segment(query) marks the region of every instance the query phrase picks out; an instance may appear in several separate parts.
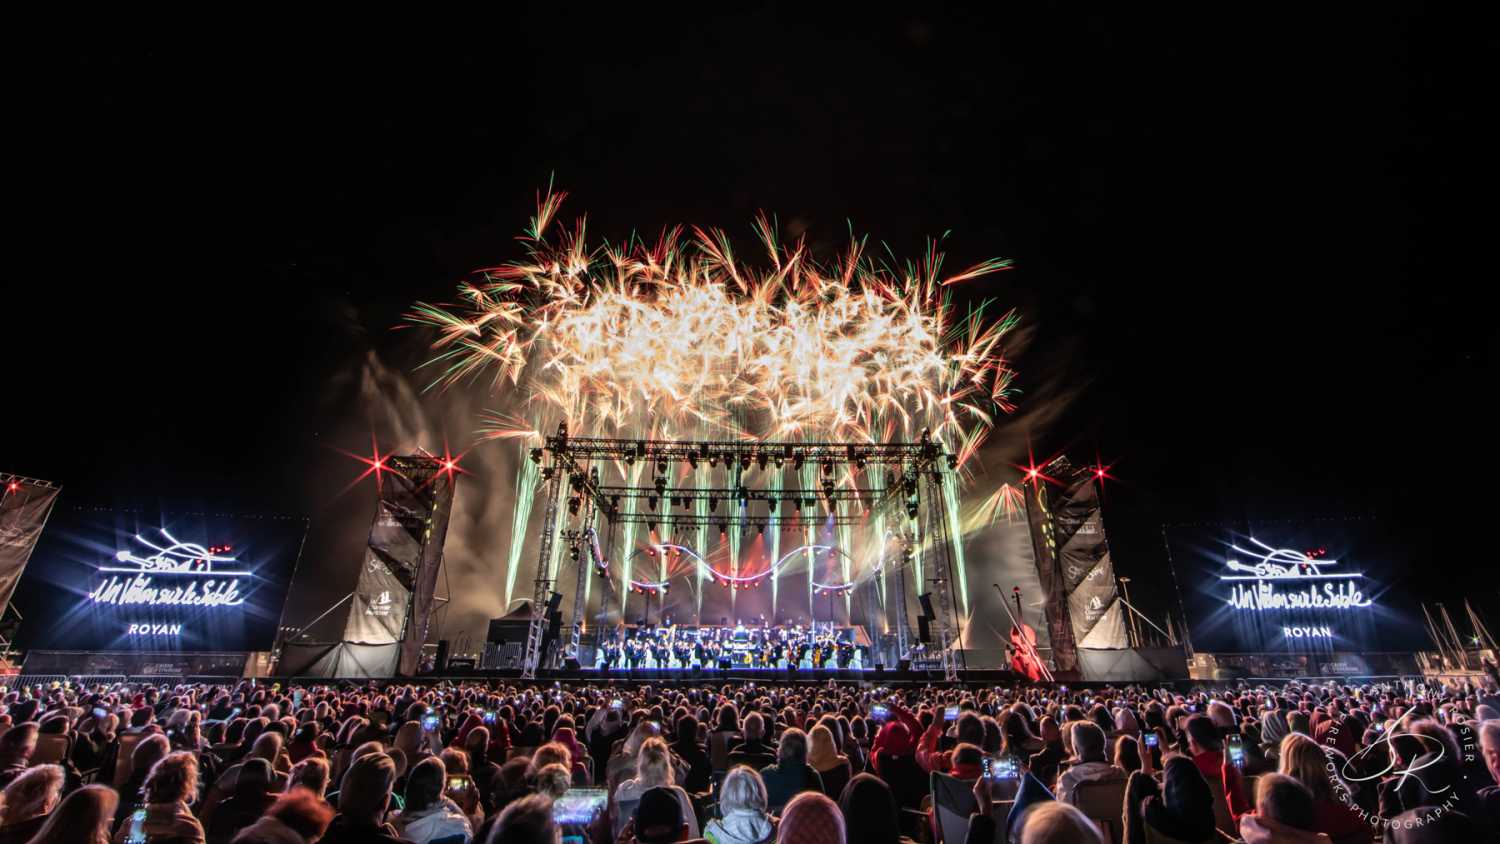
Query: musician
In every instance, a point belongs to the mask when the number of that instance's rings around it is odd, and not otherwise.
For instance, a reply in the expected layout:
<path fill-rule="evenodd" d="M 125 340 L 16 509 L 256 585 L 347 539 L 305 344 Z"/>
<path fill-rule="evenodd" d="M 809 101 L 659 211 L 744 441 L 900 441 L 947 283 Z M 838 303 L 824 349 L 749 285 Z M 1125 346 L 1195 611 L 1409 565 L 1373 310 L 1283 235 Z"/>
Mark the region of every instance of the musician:
<path fill-rule="evenodd" d="M 629 639 L 625 645 L 625 655 L 630 668 L 633 670 L 639 668 L 644 656 L 644 649 L 638 640 L 634 639 Z"/>

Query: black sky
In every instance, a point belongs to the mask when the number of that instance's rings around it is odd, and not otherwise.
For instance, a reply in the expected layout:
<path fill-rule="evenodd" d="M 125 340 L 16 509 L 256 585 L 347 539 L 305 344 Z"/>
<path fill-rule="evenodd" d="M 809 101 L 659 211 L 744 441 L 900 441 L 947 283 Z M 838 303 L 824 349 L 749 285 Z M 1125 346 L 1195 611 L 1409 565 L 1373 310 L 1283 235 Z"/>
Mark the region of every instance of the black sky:
<path fill-rule="evenodd" d="M 330 383 L 364 347 L 393 348 L 392 326 L 412 299 L 445 300 L 463 273 L 510 258 L 537 191 L 552 173 L 595 232 L 615 239 L 681 222 L 724 227 L 750 244 L 750 218 L 761 208 L 806 231 L 815 249 L 837 248 L 849 223 L 906 256 L 946 230 L 953 264 L 1006 255 L 1018 268 L 968 292 L 1020 306 L 1035 339 L 1017 362 L 1033 403 L 1077 396 L 1045 430 L 1029 430 L 1039 455 L 1066 449 L 1115 464 L 1107 515 L 1121 569 L 1150 577 L 1160 566 L 1162 521 L 1369 514 L 1406 521 L 1432 543 L 1432 561 L 1459 576 L 1490 565 L 1470 537 L 1489 494 L 1489 430 L 1480 407 L 1489 379 L 1491 262 L 1481 254 L 1493 227 L 1492 47 L 1469 21 L 1420 11 L 1276 16 L 1262 9 L 1139 17 L 1134 7 L 1098 15 L 914 5 L 894 14 L 782 4 L 665 14 L 543 6 L 431 33 L 226 32 L 185 42 L 165 35 L 49 38 L 25 46 L 9 60 L 22 94 L 10 125 L 16 267 L 5 285 L 7 402 L 0 468 L 62 481 L 76 500 L 115 504 L 159 500 L 320 517 L 330 502 L 308 494 L 307 472 L 357 469 L 328 459 L 330 446 L 359 447 Z"/>

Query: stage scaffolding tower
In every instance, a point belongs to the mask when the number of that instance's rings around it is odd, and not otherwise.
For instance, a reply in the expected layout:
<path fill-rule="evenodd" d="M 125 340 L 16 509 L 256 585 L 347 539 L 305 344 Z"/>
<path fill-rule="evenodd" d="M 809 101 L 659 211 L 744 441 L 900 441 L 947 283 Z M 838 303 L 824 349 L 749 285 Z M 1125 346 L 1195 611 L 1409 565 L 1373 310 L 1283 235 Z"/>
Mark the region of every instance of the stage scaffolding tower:
<path fill-rule="evenodd" d="M 569 437 L 565 422 L 529 455 L 542 469 L 545 505 L 531 617 L 521 677 L 533 680 L 542 663 L 548 604 L 561 566 L 553 567 L 560 537 L 577 567 L 570 640 L 565 653 L 580 659 L 588 571 L 595 568 L 607 576 L 613 568 L 599 547 L 597 521 L 602 515 L 612 553 L 614 529 L 621 524 L 640 524 L 648 529 L 734 528 L 747 533 L 758 528 L 793 530 L 840 525 L 865 529 L 905 510 L 906 522 L 887 533 L 898 538 L 902 551 L 895 572 L 898 658 L 907 656 L 911 643 L 906 607 L 911 554 L 921 554 L 929 564 L 925 574 L 942 608 L 936 613 L 944 678 L 956 680 L 959 656 L 952 652 L 955 642 L 951 563 L 944 474 L 956 468 L 956 458 L 925 433 L 917 443 L 864 443 L 648 440 Z M 639 462 L 656 469 L 650 486 L 601 483 L 600 466 L 632 466 Z M 698 472 L 679 473 L 678 486 L 670 485 L 671 464 L 717 467 L 722 461 L 729 483 L 682 484 L 682 477 L 699 478 Z M 795 487 L 747 488 L 745 473 L 753 463 L 766 473 L 770 464 L 799 481 Z M 605 626 L 608 606 L 616 596 L 613 582 L 602 592 L 599 630 Z M 873 575 L 853 576 L 839 588 L 850 594 Z M 647 499 L 650 508 L 621 507 L 623 501 Z M 619 583 L 621 600 L 632 589 L 632 583 Z M 569 491 L 566 513 L 559 506 L 566 485 Z M 809 475 L 801 470 L 809 466 L 821 468 Z M 886 533 L 870 541 L 886 543 Z"/>

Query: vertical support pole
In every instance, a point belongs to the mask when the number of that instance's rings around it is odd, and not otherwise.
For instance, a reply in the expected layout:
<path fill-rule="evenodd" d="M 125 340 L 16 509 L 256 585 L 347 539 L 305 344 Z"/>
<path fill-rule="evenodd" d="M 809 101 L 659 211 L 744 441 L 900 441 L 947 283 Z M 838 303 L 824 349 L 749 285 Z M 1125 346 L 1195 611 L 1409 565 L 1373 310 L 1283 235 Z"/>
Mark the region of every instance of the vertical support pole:
<path fill-rule="evenodd" d="M 558 514 L 558 504 L 562 483 L 562 469 L 554 462 L 552 477 L 546 481 L 546 501 L 532 606 L 532 618 L 529 626 L 525 652 L 523 656 L 522 679 L 535 679 L 541 655 L 541 644 L 546 623 L 546 605 L 552 585 L 551 572 L 551 560 L 553 552 L 553 542 Z"/>
<path fill-rule="evenodd" d="M 594 507 L 592 496 L 585 495 L 583 506 L 583 516 L 580 529 L 572 533 L 570 556 L 575 558 L 576 576 L 569 644 L 565 655 L 582 661 L 581 648 L 581 635 L 585 622 L 587 577 L 591 567 Z"/>
<path fill-rule="evenodd" d="M 928 522 L 928 546 L 933 552 L 928 570 L 932 591 L 936 594 L 940 656 L 945 682 L 956 682 L 958 678 L 957 658 L 953 652 L 954 639 L 953 616 L 955 612 L 953 591 L 951 585 L 951 549 L 948 545 L 945 505 L 940 477 L 932 479 L 923 478 L 919 470 L 919 487 L 926 487 L 925 494 Z M 934 463 L 929 463 L 926 468 L 931 472 L 939 471 Z"/>

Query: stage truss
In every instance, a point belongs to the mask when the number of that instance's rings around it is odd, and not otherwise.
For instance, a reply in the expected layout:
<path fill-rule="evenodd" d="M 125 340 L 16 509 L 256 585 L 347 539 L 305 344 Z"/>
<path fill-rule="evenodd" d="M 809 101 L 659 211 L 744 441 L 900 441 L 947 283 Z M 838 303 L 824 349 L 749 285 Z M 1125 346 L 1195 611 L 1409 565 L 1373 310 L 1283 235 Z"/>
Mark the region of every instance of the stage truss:
<path fill-rule="evenodd" d="M 587 578 L 592 571 L 604 575 L 601 623 L 611 602 L 619 605 L 632 588 L 667 589 L 666 583 L 614 583 L 610 565 L 617 531 L 625 526 L 645 526 L 647 538 L 658 529 L 741 531 L 838 529 L 876 531 L 880 566 L 894 580 L 894 602 L 883 599 L 881 613 L 895 603 L 893 642 L 899 659 L 908 659 L 913 648 L 907 611 L 909 578 L 916 573 L 934 601 L 938 654 L 945 680 L 957 680 L 961 655 L 956 643 L 961 640 L 952 581 L 954 538 L 950 529 L 948 499 L 956 488 L 955 457 L 924 433 L 919 442 L 884 444 L 605 439 L 569 436 L 565 422 L 529 455 L 541 467 L 544 507 L 531 618 L 523 660 L 523 678 L 534 678 L 542 660 L 548 602 L 559 582 L 561 550 L 566 549 L 576 577 L 572 597 L 572 624 L 564 654 L 577 658 L 585 619 Z M 601 466 L 613 474 L 651 476 L 651 484 L 601 483 Z M 851 594 L 860 582 L 852 579 L 841 584 L 821 584 L 819 594 Z M 794 486 L 765 485 L 769 477 L 796 479 Z M 726 577 L 724 585 L 747 578 Z"/>

